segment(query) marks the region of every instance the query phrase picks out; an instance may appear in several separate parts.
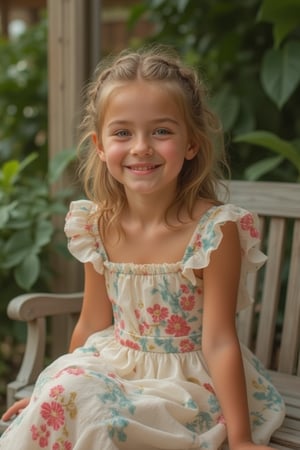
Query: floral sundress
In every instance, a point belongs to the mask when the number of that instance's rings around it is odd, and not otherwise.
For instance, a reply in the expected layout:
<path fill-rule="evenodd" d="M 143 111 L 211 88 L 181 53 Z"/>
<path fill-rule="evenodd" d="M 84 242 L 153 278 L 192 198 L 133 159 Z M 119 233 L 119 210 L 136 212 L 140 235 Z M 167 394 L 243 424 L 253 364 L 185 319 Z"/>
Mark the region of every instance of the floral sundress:
<path fill-rule="evenodd" d="M 173 450 L 201 449 L 216 450 L 226 448 L 226 425 L 201 348 L 203 288 L 201 280 L 194 275 L 194 270 L 206 267 L 209 263 L 211 252 L 218 247 L 222 239 L 222 225 L 228 221 L 235 222 L 239 232 L 242 256 L 242 267 L 238 298 L 238 311 L 252 302 L 246 288 L 246 274 L 255 271 L 265 262 L 265 255 L 258 250 L 257 216 L 232 204 L 211 207 L 200 219 L 181 261 L 171 264 L 148 264 L 114 263 L 109 261 L 98 232 L 95 204 L 85 199 L 71 203 L 65 226 L 70 251 L 81 262 L 91 262 L 97 272 L 105 276 L 107 291 L 113 307 L 114 325 L 89 337 L 84 346 L 56 360 L 43 371 L 38 379 L 29 405 L 14 421 L 0 439 L 0 450 L 113 450 L 117 449 L 138 450 L 168 449 Z M 282 399 L 256 357 L 242 345 L 242 351 L 246 377 L 251 424 L 254 438 L 257 443 L 267 443 L 272 433 L 283 421 L 285 409 Z"/>

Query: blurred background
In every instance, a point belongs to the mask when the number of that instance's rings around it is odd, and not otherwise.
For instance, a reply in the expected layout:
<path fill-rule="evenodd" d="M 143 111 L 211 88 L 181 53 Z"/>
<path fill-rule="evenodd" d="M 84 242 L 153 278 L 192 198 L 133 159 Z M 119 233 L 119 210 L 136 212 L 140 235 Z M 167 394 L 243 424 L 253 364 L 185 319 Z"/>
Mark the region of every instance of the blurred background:
<path fill-rule="evenodd" d="M 198 69 L 209 89 L 211 106 L 219 115 L 222 120 L 228 157 L 234 179 L 269 180 L 288 182 L 300 181 L 300 0 L 200 0 L 139 0 L 0 0 L 0 230 L 0 413 L 5 407 L 5 388 L 8 381 L 14 378 L 23 354 L 26 331 L 24 325 L 10 321 L 7 317 L 6 310 L 9 300 L 20 293 L 41 291 L 70 292 L 82 289 L 82 268 L 68 256 L 62 228 L 69 201 L 82 195 L 76 181 L 76 167 L 75 156 L 76 134 L 83 98 L 83 88 L 90 78 L 97 63 L 102 57 L 128 47 L 135 48 L 154 42 L 165 43 L 174 46 L 186 61 Z M 48 359 L 52 358 L 50 334 Z"/>

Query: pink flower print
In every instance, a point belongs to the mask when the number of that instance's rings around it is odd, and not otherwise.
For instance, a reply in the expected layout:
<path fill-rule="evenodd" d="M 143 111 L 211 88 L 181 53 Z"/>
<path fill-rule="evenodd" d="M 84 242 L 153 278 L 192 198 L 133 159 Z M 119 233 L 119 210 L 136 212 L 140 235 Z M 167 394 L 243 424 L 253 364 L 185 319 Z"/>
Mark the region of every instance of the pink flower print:
<path fill-rule="evenodd" d="M 252 215 L 252 214 L 249 213 L 245 215 L 240 219 L 240 224 L 242 229 L 250 232 L 251 237 L 258 238 L 259 236 L 259 232 L 254 226 L 254 219 Z"/>
<path fill-rule="evenodd" d="M 85 373 L 85 370 L 79 367 L 68 367 L 70 368 L 66 368 L 65 371 L 69 374 L 75 375 L 76 376 L 81 375 Z"/>
<path fill-rule="evenodd" d="M 181 287 L 180 288 L 183 293 L 187 294 L 189 293 L 189 289 L 187 285 L 183 284 L 179 286 Z"/>
<path fill-rule="evenodd" d="M 180 345 L 180 351 L 183 352 L 188 352 L 194 350 L 194 345 L 189 339 L 185 339 L 181 341 L 180 342 L 179 347 Z"/>
<path fill-rule="evenodd" d="M 209 383 L 204 383 L 203 385 L 205 388 L 207 390 L 214 395 L 215 395 L 215 392 L 211 384 Z"/>
<path fill-rule="evenodd" d="M 40 447 L 43 448 L 47 447 L 48 445 L 48 439 L 50 435 L 50 433 L 48 429 L 47 428 L 46 424 L 42 424 L 39 429 L 34 425 L 32 425 L 31 430 L 32 439 L 35 441 L 38 441 Z"/>
<path fill-rule="evenodd" d="M 201 235 L 199 234 L 197 234 L 195 240 L 193 244 L 193 247 L 195 251 L 200 249 L 202 246 Z"/>
<path fill-rule="evenodd" d="M 190 330 L 190 327 L 188 326 L 186 321 L 180 316 L 176 315 L 172 315 L 168 320 L 168 324 L 165 330 L 166 333 L 169 334 L 173 335 L 176 337 L 184 336 L 188 334 Z"/>
<path fill-rule="evenodd" d="M 136 350 L 140 350 L 140 348 L 139 344 L 135 342 L 128 339 L 125 341 L 125 345 L 130 348 Z"/>
<path fill-rule="evenodd" d="M 116 374 L 112 372 L 108 372 L 110 373 L 107 373 L 107 376 L 115 379 L 116 378 Z"/>
<path fill-rule="evenodd" d="M 90 224 L 85 224 L 84 229 L 88 232 L 92 232 L 93 226 Z"/>
<path fill-rule="evenodd" d="M 250 233 L 251 237 L 255 238 L 259 238 L 260 234 L 259 236 L 259 231 L 254 227 L 253 226 L 250 230 Z"/>
<path fill-rule="evenodd" d="M 58 372 L 57 373 L 54 378 L 58 378 L 64 374 L 65 373 L 71 374 L 77 376 L 85 373 L 84 369 L 75 367 L 68 367 L 63 369 Z"/>
<path fill-rule="evenodd" d="M 64 416 L 64 412 L 63 408 L 60 403 L 53 401 L 51 401 L 51 403 L 44 402 L 41 407 L 41 415 L 46 421 L 48 426 L 53 427 L 54 430 L 58 430 L 62 425 L 64 425 L 65 420 Z"/>
<path fill-rule="evenodd" d="M 119 325 L 120 329 L 125 329 L 125 323 L 123 319 L 121 321 L 120 319 Z"/>
<path fill-rule="evenodd" d="M 141 315 L 141 313 L 139 309 L 135 309 L 134 312 L 136 318 L 139 319 L 140 319 Z"/>
<path fill-rule="evenodd" d="M 152 307 L 147 308 L 147 312 L 152 315 L 152 319 L 154 323 L 158 323 L 162 320 L 166 319 L 168 317 L 169 311 L 168 313 L 168 308 L 164 307 L 162 307 L 158 304 L 155 304 L 152 309 Z"/>
<path fill-rule="evenodd" d="M 142 336 L 146 334 L 146 330 L 149 330 L 150 327 L 148 323 L 144 322 L 140 324 L 139 325 L 139 331 L 141 336 L 142 334 Z"/>
<path fill-rule="evenodd" d="M 119 341 L 121 345 L 128 347 L 135 350 L 140 350 L 140 348 L 139 344 L 135 342 L 128 339 L 124 340 L 125 339 L 120 339 L 120 341 Z"/>
<path fill-rule="evenodd" d="M 52 388 L 51 387 L 50 393 L 50 397 L 55 398 L 56 398 L 61 394 L 64 392 L 64 387 L 62 385 L 58 385 L 56 386 Z"/>
<path fill-rule="evenodd" d="M 194 308 L 195 304 L 195 297 L 192 295 L 188 295 L 190 296 L 183 296 L 180 301 L 180 304 L 183 310 L 186 311 L 190 311 Z"/>
<path fill-rule="evenodd" d="M 72 450 L 72 445 L 70 441 L 64 441 L 60 443 L 57 442 L 53 445 L 52 450 Z"/>

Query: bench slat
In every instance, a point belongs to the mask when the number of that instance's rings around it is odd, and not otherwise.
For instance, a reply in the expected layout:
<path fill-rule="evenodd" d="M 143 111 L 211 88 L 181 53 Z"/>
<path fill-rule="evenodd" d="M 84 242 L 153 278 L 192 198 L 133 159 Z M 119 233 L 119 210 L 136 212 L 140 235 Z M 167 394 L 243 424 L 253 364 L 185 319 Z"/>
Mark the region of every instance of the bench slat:
<path fill-rule="evenodd" d="M 280 285 L 284 246 L 284 241 L 286 225 L 284 219 L 273 218 L 270 223 L 268 244 L 267 248 L 268 260 L 266 264 L 263 294 L 256 343 L 255 353 L 261 361 L 266 367 L 270 367 L 273 351 L 273 346 L 280 291 Z"/>
<path fill-rule="evenodd" d="M 281 346 L 279 358 L 279 364 L 278 368 L 280 371 L 292 373 L 298 365 L 297 372 L 300 376 L 300 355 L 299 351 L 300 329 L 300 288 L 299 284 L 300 270 L 300 220 L 295 221 L 292 248 L 291 261 L 289 271 L 289 279 L 285 307 L 284 322 L 283 326 Z"/>

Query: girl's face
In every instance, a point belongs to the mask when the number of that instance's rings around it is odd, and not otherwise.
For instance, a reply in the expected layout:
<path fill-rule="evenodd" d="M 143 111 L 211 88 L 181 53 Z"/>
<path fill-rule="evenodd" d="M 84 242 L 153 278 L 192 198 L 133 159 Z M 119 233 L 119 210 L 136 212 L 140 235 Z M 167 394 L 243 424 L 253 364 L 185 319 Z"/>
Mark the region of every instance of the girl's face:
<path fill-rule="evenodd" d="M 160 193 L 174 195 L 177 184 L 177 179 L 185 159 L 192 159 L 198 151 L 197 146 L 190 141 L 187 128 L 181 108 L 169 89 L 162 83 L 156 82 L 134 81 L 116 87 L 109 96 L 106 106 L 99 138 L 94 137 L 101 160 L 107 164 L 107 168 L 113 177 L 123 185 L 126 193 L 134 192 L 142 195 Z"/>

